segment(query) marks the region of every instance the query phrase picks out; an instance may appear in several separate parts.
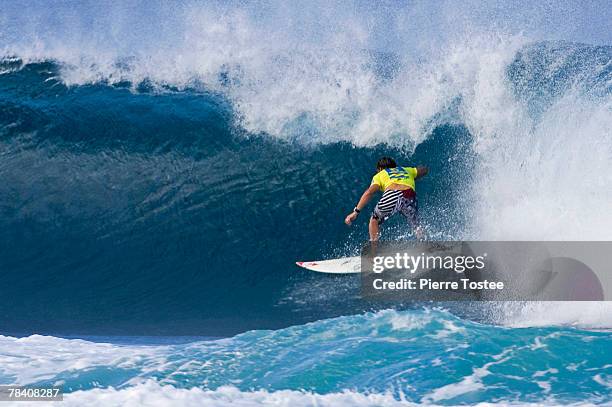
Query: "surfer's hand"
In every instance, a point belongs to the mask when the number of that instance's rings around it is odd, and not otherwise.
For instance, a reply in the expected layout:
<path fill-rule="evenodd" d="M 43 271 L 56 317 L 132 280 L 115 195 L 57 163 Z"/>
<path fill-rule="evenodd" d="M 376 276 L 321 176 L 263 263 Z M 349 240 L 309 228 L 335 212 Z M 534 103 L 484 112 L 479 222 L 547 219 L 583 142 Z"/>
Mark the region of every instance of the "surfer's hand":
<path fill-rule="evenodd" d="M 352 212 L 352 213 L 348 215 L 345 219 L 345 223 L 348 225 L 352 225 L 350 224 L 356 219 L 358 215 L 356 212 Z"/>

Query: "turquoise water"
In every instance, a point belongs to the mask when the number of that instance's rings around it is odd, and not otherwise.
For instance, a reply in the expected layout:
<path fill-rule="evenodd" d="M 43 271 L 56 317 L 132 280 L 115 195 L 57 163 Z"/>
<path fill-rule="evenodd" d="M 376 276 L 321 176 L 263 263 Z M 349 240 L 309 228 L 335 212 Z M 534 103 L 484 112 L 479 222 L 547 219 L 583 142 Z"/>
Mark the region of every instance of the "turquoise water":
<path fill-rule="evenodd" d="M 238 390 L 242 399 L 255 398 L 253 392 L 265 390 L 269 395 L 286 389 L 321 395 L 339 394 L 346 391 L 362 394 L 382 394 L 393 399 L 423 404 L 458 405 L 482 402 L 501 403 L 542 403 L 552 405 L 578 403 L 606 404 L 612 402 L 610 390 L 612 375 L 612 336 L 611 332 L 549 327 L 515 328 L 480 324 L 463 320 L 445 311 L 424 309 L 400 312 L 392 310 L 329 319 L 273 331 L 260 330 L 247 332 L 230 338 L 165 345 L 119 344 L 73 340 L 41 336 L 18 339 L 2 337 L 0 341 L 0 381 L 7 384 L 15 382 L 42 385 L 61 384 L 67 392 L 110 387 L 128 392 L 146 391 L 152 380 L 160 386 L 171 385 L 173 390 L 199 388 L 222 394 L 228 385 Z M 309 399 L 305 394 L 301 401 L 307 405 Z M 31 366 L 24 371 L 23 364 Z"/>

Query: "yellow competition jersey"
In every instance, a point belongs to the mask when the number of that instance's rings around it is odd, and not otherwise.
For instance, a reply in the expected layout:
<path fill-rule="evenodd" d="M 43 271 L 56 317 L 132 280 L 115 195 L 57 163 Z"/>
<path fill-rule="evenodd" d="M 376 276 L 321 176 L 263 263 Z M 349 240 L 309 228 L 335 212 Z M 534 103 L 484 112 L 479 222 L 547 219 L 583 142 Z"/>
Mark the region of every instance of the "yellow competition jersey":
<path fill-rule="evenodd" d="M 406 185 L 412 188 L 416 193 L 415 184 L 415 180 L 417 173 L 417 169 L 413 167 L 396 167 L 386 169 L 379 172 L 372 179 L 371 185 L 377 185 L 381 191 L 385 191 L 391 184 L 395 184 Z"/>

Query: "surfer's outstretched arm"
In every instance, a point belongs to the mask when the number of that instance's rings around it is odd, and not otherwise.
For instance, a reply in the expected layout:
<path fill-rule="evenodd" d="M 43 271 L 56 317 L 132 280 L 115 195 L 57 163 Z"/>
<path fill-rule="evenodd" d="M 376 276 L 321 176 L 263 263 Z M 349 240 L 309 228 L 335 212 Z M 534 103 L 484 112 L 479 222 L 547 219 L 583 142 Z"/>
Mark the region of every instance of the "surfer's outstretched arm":
<path fill-rule="evenodd" d="M 372 197 L 380 188 L 376 185 L 370 185 L 365 191 L 362 195 L 357 205 L 353 211 L 345 218 L 345 224 L 349 225 L 356 219 L 359 213 L 365 207 Z"/>

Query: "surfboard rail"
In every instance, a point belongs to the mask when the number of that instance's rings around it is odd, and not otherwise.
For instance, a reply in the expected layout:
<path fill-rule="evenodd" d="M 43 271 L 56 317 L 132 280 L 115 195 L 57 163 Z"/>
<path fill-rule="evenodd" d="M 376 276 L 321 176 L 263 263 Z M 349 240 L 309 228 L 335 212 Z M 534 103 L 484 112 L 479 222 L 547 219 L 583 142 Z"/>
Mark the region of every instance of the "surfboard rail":
<path fill-rule="evenodd" d="M 357 256 L 352 257 L 346 257 L 337 259 L 333 259 L 316 261 L 297 261 L 296 265 L 308 270 L 322 273 L 333 274 L 353 274 L 361 272 L 361 257 Z"/>

